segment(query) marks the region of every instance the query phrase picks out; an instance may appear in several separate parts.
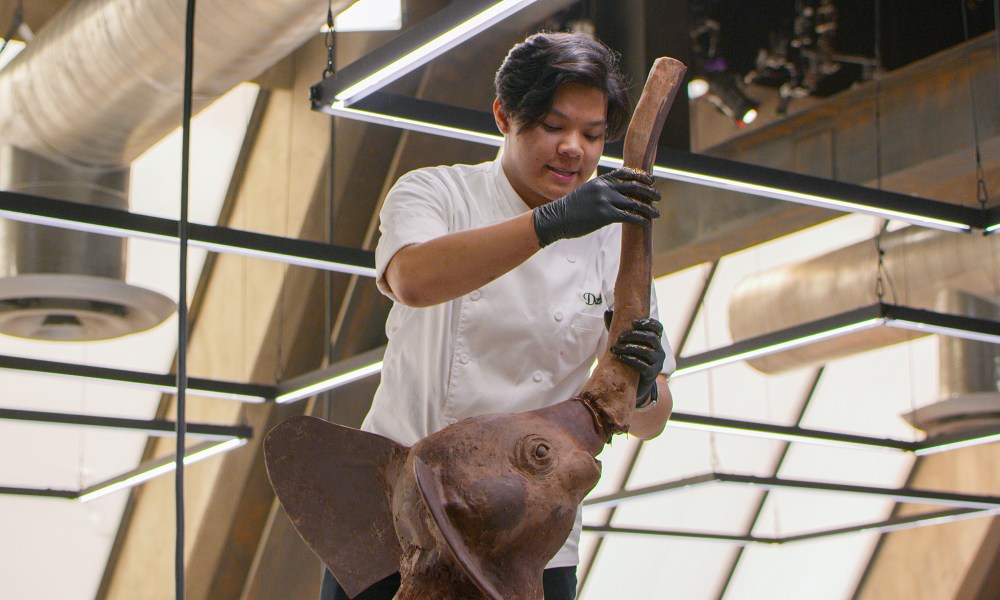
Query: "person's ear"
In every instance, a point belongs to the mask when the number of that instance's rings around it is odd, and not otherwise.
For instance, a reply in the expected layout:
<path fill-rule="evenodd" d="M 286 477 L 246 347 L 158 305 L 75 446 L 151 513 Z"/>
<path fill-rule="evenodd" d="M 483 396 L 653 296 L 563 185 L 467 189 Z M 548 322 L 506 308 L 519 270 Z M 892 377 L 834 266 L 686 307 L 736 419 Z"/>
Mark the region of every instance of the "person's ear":
<path fill-rule="evenodd" d="M 501 107 L 499 98 L 494 100 L 493 107 L 493 112 L 498 129 L 502 134 L 507 135 L 510 131 L 510 122 L 508 117 Z"/>

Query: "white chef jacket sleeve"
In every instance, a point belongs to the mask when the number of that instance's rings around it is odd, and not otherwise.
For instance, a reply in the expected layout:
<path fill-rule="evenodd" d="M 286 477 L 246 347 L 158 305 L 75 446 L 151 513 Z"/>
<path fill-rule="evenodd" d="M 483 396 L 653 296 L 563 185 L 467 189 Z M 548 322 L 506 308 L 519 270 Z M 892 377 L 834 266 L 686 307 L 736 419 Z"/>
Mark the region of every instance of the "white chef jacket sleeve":
<path fill-rule="evenodd" d="M 388 193 L 380 213 L 380 238 L 375 250 L 376 274 L 376 283 L 379 290 L 393 301 L 398 303 L 398 299 L 392 292 L 385 279 L 385 270 L 392 257 L 402 248 L 409 245 L 425 242 L 448 233 L 452 200 L 447 186 L 429 170 L 418 170 L 403 175 Z"/>

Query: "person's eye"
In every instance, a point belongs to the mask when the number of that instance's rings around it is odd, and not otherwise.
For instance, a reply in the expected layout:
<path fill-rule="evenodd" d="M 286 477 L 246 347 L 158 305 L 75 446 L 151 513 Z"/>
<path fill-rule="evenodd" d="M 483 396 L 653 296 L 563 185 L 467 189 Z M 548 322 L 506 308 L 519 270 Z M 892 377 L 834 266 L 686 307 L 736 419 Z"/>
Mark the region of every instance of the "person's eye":
<path fill-rule="evenodd" d="M 585 134 L 585 138 L 590 141 L 593 142 L 599 141 L 599 140 L 603 139 L 604 135 L 603 133 L 599 134 Z"/>
<path fill-rule="evenodd" d="M 542 122 L 542 128 L 547 131 L 552 132 L 558 131 L 561 129 L 557 126 Z"/>

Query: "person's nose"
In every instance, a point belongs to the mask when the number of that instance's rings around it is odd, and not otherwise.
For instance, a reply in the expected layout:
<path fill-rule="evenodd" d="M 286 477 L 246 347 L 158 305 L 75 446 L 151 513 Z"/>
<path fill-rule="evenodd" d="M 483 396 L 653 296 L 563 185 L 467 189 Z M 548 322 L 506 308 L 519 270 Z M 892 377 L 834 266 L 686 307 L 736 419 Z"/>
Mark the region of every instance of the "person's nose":
<path fill-rule="evenodd" d="M 583 135 L 579 132 L 567 131 L 560 143 L 558 150 L 560 154 L 568 157 L 577 158 L 583 155 Z"/>

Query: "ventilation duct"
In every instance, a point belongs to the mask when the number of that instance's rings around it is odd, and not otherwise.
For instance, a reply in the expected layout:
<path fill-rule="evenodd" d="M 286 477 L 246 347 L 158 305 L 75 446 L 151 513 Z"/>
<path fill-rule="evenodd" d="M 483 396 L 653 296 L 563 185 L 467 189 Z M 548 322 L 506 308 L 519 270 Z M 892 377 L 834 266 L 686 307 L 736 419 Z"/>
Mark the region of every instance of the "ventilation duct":
<path fill-rule="evenodd" d="M 869 241 L 849 246 L 814 259 L 756 274 L 741 282 L 735 290 L 729 306 L 730 332 L 736 341 L 876 303 L 875 287 L 878 259 L 875 242 Z M 994 298 L 1000 282 L 1000 250 L 991 236 L 961 235 L 915 227 L 908 227 L 883 235 L 884 265 L 891 285 L 885 284 L 885 301 L 915 308 L 934 308 L 939 301 L 938 294 L 943 290 L 962 292 L 983 298 Z M 922 334 L 892 328 L 881 327 L 749 361 L 751 365 L 764 373 L 775 373 L 866 351 L 915 337 Z"/>
<path fill-rule="evenodd" d="M 71 3 L 45 26 L 25 49 L 0 74 L 0 188 L 90 204 L 126 209 L 130 162 L 181 123 L 186 0 L 79 0 Z M 45 339 L 82 340 L 115 337 L 155 326 L 173 312 L 173 302 L 157 293 L 124 283 L 125 240 L 9 221 L 0 223 L 0 333 Z M 202 0 L 197 3 L 194 86 L 196 111 L 243 81 L 256 76 L 318 33 L 327 6 L 312 0 Z"/>
<path fill-rule="evenodd" d="M 913 427 L 925 431 L 928 437 L 963 433 L 977 429 L 1000 428 L 1000 395 L 997 388 L 1000 346 L 956 337 L 938 336 L 939 390 L 938 401 L 903 415 L 904 419 Z M 994 320 L 998 318 L 997 307 L 989 301 L 958 291 L 944 291 L 939 295 L 936 309 L 940 312 Z"/>

